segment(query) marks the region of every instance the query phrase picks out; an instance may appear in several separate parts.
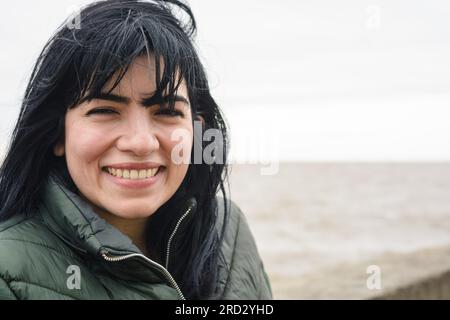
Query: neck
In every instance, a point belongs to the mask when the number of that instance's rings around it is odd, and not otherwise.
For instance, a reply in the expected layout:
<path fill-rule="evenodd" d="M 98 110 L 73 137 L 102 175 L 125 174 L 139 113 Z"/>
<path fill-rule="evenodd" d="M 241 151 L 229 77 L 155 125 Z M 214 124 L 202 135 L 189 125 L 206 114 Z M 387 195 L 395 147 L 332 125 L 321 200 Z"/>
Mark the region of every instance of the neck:
<path fill-rule="evenodd" d="M 146 246 L 146 238 L 145 234 L 147 218 L 133 219 L 128 219 L 116 216 L 103 209 L 94 206 L 94 211 L 102 218 L 121 232 L 125 235 L 129 237 L 135 246 L 139 248 L 144 255 L 148 256 L 148 252 Z"/>

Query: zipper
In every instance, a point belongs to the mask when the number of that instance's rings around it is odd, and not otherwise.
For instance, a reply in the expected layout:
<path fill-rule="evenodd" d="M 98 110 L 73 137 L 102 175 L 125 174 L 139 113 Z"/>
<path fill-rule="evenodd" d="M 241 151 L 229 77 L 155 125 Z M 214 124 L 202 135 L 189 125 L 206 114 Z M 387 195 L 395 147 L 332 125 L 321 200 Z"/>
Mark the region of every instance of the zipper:
<path fill-rule="evenodd" d="M 111 262 L 119 262 L 130 258 L 137 257 L 142 258 L 162 272 L 166 279 L 177 292 L 181 300 L 186 300 L 180 288 L 167 269 L 169 264 L 170 250 L 171 243 L 183 219 L 192 211 L 193 205 L 191 204 L 187 210 L 179 219 L 168 241 L 166 252 L 166 268 L 142 254 L 138 253 L 130 253 L 130 254 L 114 256 L 106 249 L 102 249 L 100 253 L 104 260 Z"/>
<path fill-rule="evenodd" d="M 181 223 L 185 218 L 191 211 L 193 207 L 191 204 L 187 210 L 180 218 L 174 228 L 169 238 L 166 250 L 166 255 L 165 268 L 168 269 L 169 265 L 170 252 L 171 246 L 172 241 Z"/>
<path fill-rule="evenodd" d="M 181 290 L 176 282 L 170 274 L 164 267 L 152 260 L 146 257 L 145 255 L 137 253 L 131 253 L 126 255 L 114 256 L 107 250 L 102 248 L 101 253 L 102 257 L 107 261 L 112 262 L 119 262 L 130 258 L 137 257 L 143 258 L 144 260 L 148 262 L 162 272 L 166 279 L 177 292 L 181 300 L 185 300 L 184 296 L 181 291 Z"/>

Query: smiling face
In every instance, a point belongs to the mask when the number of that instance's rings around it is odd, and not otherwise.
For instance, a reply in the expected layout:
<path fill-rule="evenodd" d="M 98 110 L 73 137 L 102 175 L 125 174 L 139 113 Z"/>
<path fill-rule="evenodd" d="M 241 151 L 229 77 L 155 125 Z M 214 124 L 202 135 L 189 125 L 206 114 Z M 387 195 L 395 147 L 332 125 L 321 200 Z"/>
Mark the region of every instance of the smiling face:
<path fill-rule="evenodd" d="M 83 197 L 92 204 L 96 212 L 118 218 L 133 219 L 147 218 L 172 197 L 182 182 L 188 170 L 193 133 L 191 113 L 186 85 L 183 81 L 178 89 L 174 113 L 167 109 L 161 109 L 159 103 L 145 102 L 156 91 L 154 58 L 149 60 L 145 57 L 137 57 L 120 82 L 109 95 L 103 94 L 99 97 L 86 101 L 67 111 L 65 121 L 65 143 L 55 147 L 54 151 L 57 156 L 65 155 L 70 175 Z M 177 153 L 184 161 L 172 161 L 172 151 L 174 147 L 182 151 Z M 183 139 L 174 139 L 172 135 L 180 129 L 184 131 Z M 112 84 L 112 79 L 102 91 L 106 93 Z M 147 103 L 151 105 L 148 109 L 143 107 Z"/>

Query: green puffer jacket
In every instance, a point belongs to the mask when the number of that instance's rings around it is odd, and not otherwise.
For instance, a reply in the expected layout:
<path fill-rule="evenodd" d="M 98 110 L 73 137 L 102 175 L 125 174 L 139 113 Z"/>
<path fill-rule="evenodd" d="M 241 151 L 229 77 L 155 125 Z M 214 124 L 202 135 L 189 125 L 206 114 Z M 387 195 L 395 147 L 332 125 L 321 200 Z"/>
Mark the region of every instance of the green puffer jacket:
<path fill-rule="evenodd" d="M 44 193 L 43 204 L 38 213 L 30 217 L 16 216 L 0 224 L 0 299 L 183 299 L 182 294 L 172 277 L 165 268 L 142 255 L 137 247 L 132 244 L 131 240 L 94 213 L 90 206 L 79 197 L 50 180 Z M 271 299 L 270 285 L 252 235 L 241 211 L 236 205 L 232 204 L 230 218 L 224 243 L 221 249 L 226 260 L 220 263 L 220 296 L 224 299 Z M 223 206 L 219 206 L 219 214 L 223 212 Z"/>

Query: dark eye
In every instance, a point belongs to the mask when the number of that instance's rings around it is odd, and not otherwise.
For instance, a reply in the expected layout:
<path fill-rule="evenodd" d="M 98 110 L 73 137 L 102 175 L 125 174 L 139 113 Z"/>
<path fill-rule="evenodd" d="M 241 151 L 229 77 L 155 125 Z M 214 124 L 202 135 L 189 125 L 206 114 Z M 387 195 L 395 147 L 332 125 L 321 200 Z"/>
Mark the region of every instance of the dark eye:
<path fill-rule="evenodd" d="M 161 108 L 154 114 L 159 115 L 173 117 L 178 117 L 176 116 L 184 117 L 184 113 L 176 109 L 165 108 Z"/>
<path fill-rule="evenodd" d="M 112 109 L 106 108 L 97 108 L 90 110 L 86 115 L 96 114 L 107 115 L 114 114 L 118 114 L 118 112 Z"/>

